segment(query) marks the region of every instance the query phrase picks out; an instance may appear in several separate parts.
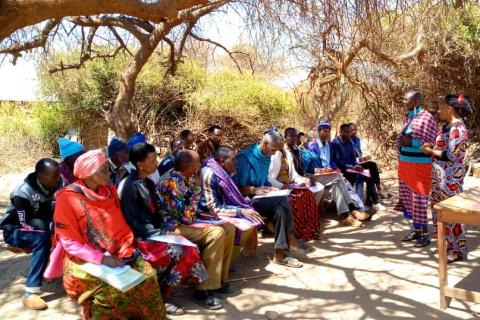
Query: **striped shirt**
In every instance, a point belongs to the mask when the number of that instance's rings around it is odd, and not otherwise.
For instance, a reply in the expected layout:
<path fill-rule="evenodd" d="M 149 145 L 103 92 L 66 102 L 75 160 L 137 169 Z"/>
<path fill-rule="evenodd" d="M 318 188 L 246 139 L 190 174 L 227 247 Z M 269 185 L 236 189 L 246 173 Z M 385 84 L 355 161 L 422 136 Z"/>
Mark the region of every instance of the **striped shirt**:
<path fill-rule="evenodd" d="M 223 191 L 219 184 L 218 178 L 211 168 L 205 167 L 203 170 L 203 193 L 199 203 L 199 209 L 205 211 L 213 213 L 218 216 L 229 217 L 237 217 L 241 216 L 241 208 L 236 206 L 226 205 L 224 200 L 225 196 Z"/>

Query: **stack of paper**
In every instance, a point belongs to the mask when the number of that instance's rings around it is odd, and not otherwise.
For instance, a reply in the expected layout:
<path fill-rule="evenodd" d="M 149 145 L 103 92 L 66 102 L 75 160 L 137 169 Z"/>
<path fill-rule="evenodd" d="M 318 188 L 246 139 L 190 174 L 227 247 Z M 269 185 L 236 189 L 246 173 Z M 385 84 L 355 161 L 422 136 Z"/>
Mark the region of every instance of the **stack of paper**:
<path fill-rule="evenodd" d="M 105 265 L 98 265 L 91 263 L 86 263 L 80 266 L 84 271 L 104 281 L 115 288 L 123 292 L 125 292 L 136 286 L 146 280 L 146 276 L 127 265 L 122 267 L 118 267 L 112 268 Z"/>

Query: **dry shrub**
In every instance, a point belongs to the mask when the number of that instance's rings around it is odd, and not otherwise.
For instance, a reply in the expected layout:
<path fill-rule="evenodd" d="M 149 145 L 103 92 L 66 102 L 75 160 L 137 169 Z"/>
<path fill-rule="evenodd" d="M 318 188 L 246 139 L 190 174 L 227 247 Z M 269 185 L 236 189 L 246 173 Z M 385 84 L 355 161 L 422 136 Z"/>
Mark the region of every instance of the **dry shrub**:
<path fill-rule="evenodd" d="M 0 154 L 0 175 L 10 174 L 27 170 L 32 170 L 39 159 L 46 157 L 50 157 L 51 153 L 44 146 L 41 139 L 30 136 L 12 136 L 14 135 L 0 138 L 0 148 L 2 151 Z"/>

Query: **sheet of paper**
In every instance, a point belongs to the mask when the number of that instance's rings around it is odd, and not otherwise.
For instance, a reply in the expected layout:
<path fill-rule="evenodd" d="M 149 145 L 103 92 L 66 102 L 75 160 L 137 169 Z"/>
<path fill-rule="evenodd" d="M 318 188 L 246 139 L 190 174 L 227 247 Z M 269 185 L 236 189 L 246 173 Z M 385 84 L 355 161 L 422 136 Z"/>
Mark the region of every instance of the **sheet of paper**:
<path fill-rule="evenodd" d="M 347 169 L 347 172 L 353 173 L 360 174 L 366 177 L 370 178 L 371 176 L 370 171 L 368 169 L 364 169 L 363 172 L 359 172 L 355 170 L 351 169 Z"/>
<path fill-rule="evenodd" d="M 318 183 L 316 183 L 308 189 L 313 193 L 316 193 L 322 191 L 324 188 L 325 187 L 321 184 L 317 182 Z"/>
<path fill-rule="evenodd" d="M 188 246 L 197 247 L 197 245 L 184 237 L 179 235 L 161 235 L 159 236 L 153 236 L 149 238 L 148 239 L 148 240 L 157 241 L 161 242 L 174 244 Z"/>
<path fill-rule="evenodd" d="M 221 220 L 211 220 L 195 218 L 194 223 L 200 223 L 214 225 L 221 225 L 226 223 L 225 221 Z"/>
<path fill-rule="evenodd" d="M 256 222 L 254 222 L 245 218 L 222 218 L 227 222 L 232 223 L 235 227 L 241 231 L 245 231 L 250 229 L 256 227 L 260 226 L 260 223 Z"/>
<path fill-rule="evenodd" d="M 287 196 L 290 194 L 291 190 L 287 189 L 282 189 L 284 190 L 278 190 L 272 191 L 266 194 L 262 195 L 256 195 L 254 198 L 254 199 L 274 197 L 282 197 Z"/>

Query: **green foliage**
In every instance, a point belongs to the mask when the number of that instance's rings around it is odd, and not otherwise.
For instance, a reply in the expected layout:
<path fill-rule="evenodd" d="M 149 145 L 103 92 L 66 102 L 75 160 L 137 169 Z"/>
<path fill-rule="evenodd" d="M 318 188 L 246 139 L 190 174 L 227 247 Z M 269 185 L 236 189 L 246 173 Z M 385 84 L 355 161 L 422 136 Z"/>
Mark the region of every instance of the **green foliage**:
<path fill-rule="evenodd" d="M 33 120 L 37 122 L 38 133 L 37 133 L 43 142 L 44 146 L 46 146 L 51 150 L 57 150 L 57 141 L 58 137 L 64 135 L 71 127 L 66 106 L 56 103 L 51 103 L 43 102 L 41 103 L 34 103 L 32 107 L 33 111 L 32 116 Z"/>
<path fill-rule="evenodd" d="M 41 144 L 49 150 L 53 151 L 57 149 L 56 141 L 58 137 L 70 129 L 70 124 L 67 111 L 65 107 L 57 103 L 37 102 L 29 104 L 24 104 L 6 103 L 0 104 L 0 134 L 3 140 L 12 140 L 22 138 L 28 141 Z"/>
<path fill-rule="evenodd" d="M 161 132 L 175 132 L 179 123 L 187 125 L 183 120 L 196 117 L 200 113 L 207 115 L 211 113 L 217 115 L 224 114 L 234 117 L 240 122 L 262 127 L 266 124 L 279 124 L 279 118 L 283 118 L 297 107 L 293 95 L 251 75 L 243 74 L 233 71 L 210 72 L 194 61 L 188 60 L 179 65 L 175 76 L 166 75 L 165 58 L 160 55 L 154 55 L 141 71 L 136 83 L 136 91 L 133 103 L 135 112 L 132 116 L 142 130 L 151 135 Z M 47 72 L 49 65 L 42 66 L 41 73 L 42 93 L 66 107 L 61 111 L 66 114 L 72 127 L 78 126 L 88 118 L 97 117 L 102 120 L 103 111 L 107 111 L 113 106 L 118 90 L 119 78 L 129 60 L 120 56 L 112 60 L 96 60 L 88 63 L 81 69 L 52 74 Z M 69 58 L 63 56 L 52 60 L 57 62 Z M 252 132 L 258 128 L 251 128 Z"/>
<path fill-rule="evenodd" d="M 31 116 L 32 112 L 29 106 L 20 105 L 10 102 L 6 102 L 4 103 L 0 103 L 0 133 L 1 137 L 19 135 L 24 136 L 35 135 L 39 132 L 39 128 L 38 123 L 35 118 Z"/>
<path fill-rule="evenodd" d="M 262 80 L 257 79 L 250 75 L 242 75 L 232 70 L 209 74 L 203 86 L 191 94 L 189 101 L 192 105 L 202 110 L 210 110 L 248 115 L 250 119 L 258 121 L 258 118 L 270 119 L 284 115 L 294 110 L 296 105 L 293 95 L 282 90 Z"/>
<path fill-rule="evenodd" d="M 462 37 L 465 41 L 471 45 L 480 45 L 480 4 L 470 4 L 468 10 L 465 10 L 465 14 L 460 20 L 459 32 Z"/>

